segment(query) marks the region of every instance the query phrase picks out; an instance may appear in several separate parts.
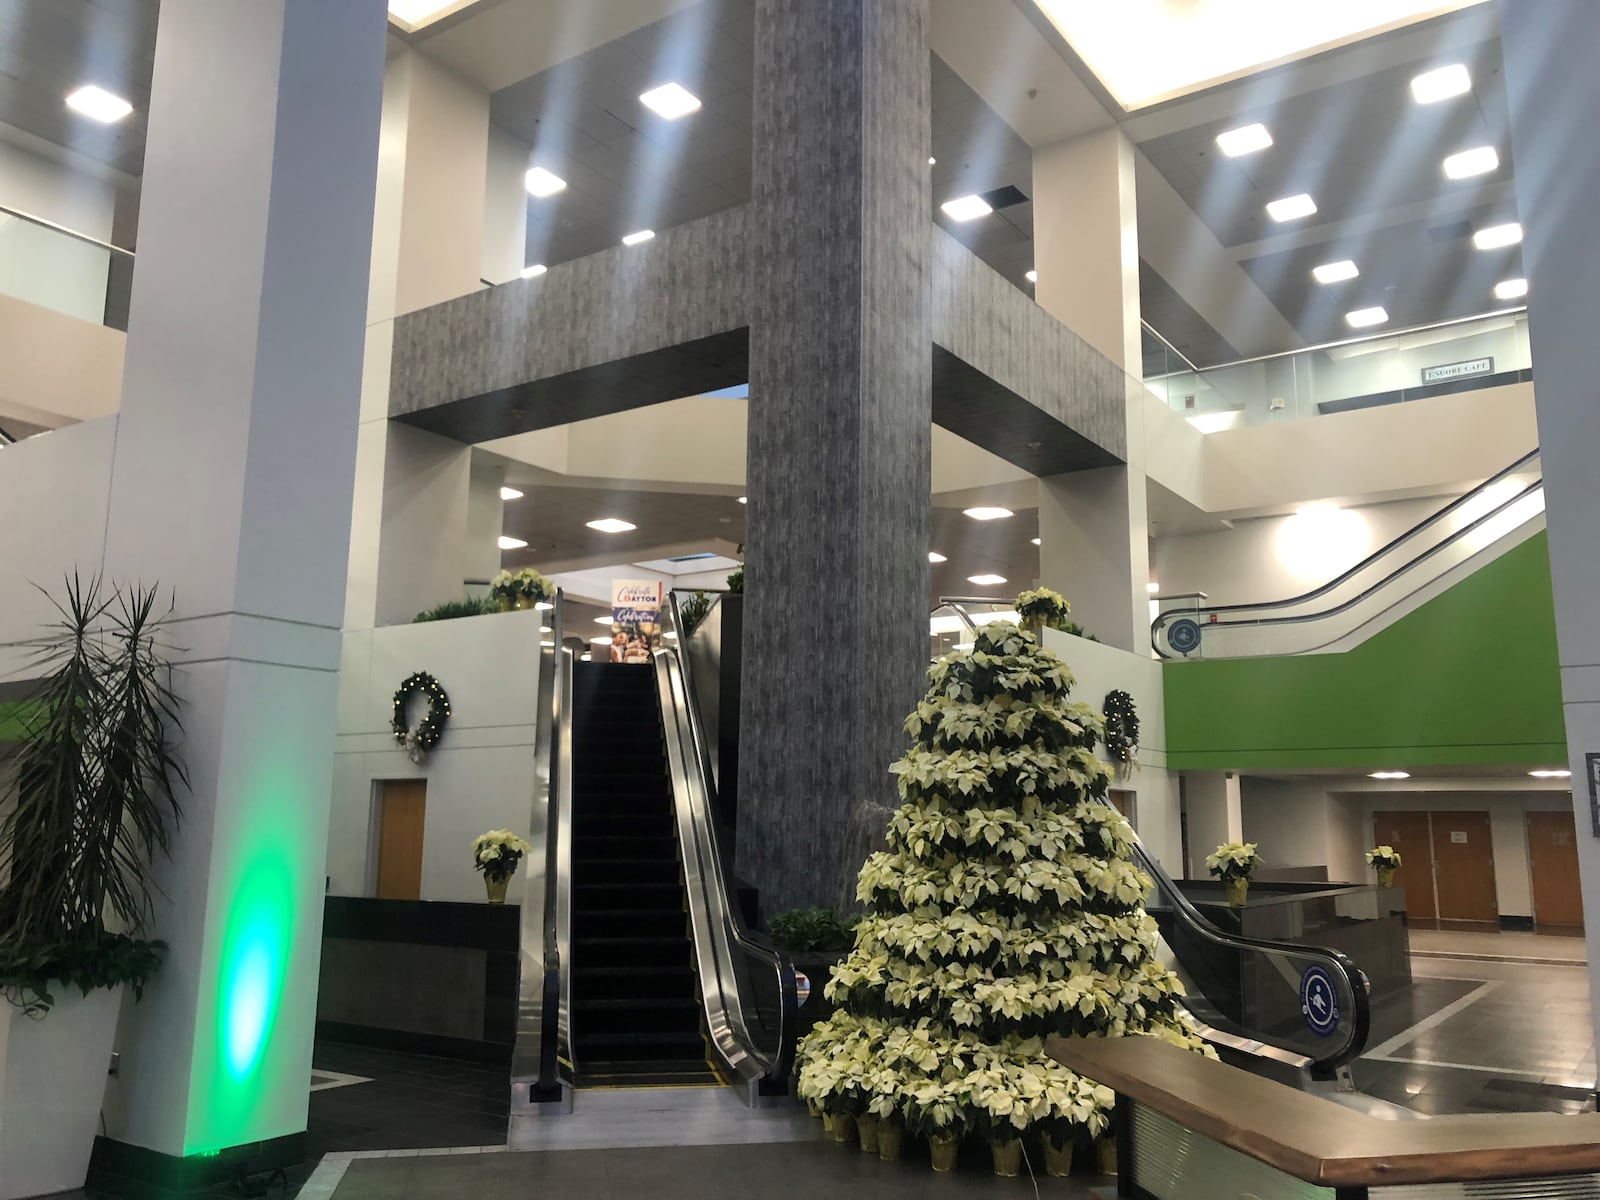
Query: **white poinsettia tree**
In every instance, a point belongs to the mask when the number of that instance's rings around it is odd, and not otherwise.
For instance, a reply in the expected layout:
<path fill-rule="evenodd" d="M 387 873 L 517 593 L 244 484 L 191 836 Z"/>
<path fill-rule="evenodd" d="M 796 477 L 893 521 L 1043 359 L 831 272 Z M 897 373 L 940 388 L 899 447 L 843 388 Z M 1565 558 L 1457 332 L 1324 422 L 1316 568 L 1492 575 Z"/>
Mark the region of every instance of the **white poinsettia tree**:
<path fill-rule="evenodd" d="M 930 1136 L 978 1132 L 998 1141 L 1032 1129 L 1061 1144 L 1078 1128 L 1103 1131 L 1114 1096 L 1045 1056 L 1044 1037 L 1153 1035 L 1194 1050 L 1202 1049 L 1177 1006 L 1182 984 L 1154 958 L 1158 931 L 1142 905 L 1150 881 L 1130 860 L 1132 833 L 1121 814 L 1104 802 L 1112 772 L 1094 756 L 1104 721 L 1089 706 L 1068 700 L 1072 677 L 1066 665 L 1015 625 L 985 625 L 972 650 L 942 659 L 931 668 L 929 693 L 905 722 L 913 747 L 893 767 L 904 802 L 887 831 L 888 850 L 871 855 L 860 873 L 857 893 L 867 910 L 848 958 L 834 969 L 826 993 L 839 1009 L 801 1042 L 798 1091 L 828 1112 L 876 1115 Z"/>

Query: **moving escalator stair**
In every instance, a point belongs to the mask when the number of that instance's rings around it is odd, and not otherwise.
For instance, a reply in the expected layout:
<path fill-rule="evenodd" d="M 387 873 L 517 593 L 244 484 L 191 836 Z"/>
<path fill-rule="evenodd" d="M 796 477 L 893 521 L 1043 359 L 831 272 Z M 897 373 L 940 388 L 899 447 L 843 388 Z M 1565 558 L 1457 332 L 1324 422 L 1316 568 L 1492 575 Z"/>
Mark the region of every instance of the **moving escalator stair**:
<path fill-rule="evenodd" d="M 653 667 L 580 662 L 575 671 L 572 734 L 572 1027 L 579 1086 L 635 1086 L 718 1083 L 708 1062 L 693 966 L 694 959 L 674 825 L 674 811 Z"/>

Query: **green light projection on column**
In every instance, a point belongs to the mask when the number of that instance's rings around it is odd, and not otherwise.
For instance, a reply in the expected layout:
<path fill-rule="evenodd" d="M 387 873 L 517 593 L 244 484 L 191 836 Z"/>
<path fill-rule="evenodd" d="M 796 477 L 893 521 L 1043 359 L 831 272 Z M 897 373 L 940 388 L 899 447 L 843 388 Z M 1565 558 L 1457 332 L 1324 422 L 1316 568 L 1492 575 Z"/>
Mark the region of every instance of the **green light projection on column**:
<path fill-rule="evenodd" d="M 263 1069 L 270 1051 L 291 956 L 295 926 L 296 867 L 293 846 L 284 845 L 282 831 L 257 830 L 258 841 L 246 851 L 241 878 L 228 906 L 220 953 L 216 1003 L 216 1031 L 205 1144 L 190 1147 L 190 1152 L 235 1144 L 255 1138 L 251 1118 L 272 1081 Z"/>

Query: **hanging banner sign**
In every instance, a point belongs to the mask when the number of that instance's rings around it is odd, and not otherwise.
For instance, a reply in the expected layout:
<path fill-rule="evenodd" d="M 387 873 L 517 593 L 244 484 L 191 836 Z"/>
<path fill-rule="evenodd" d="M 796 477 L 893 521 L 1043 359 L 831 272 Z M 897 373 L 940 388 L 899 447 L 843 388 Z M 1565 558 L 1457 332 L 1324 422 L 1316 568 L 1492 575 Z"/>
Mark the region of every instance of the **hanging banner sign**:
<path fill-rule="evenodd" d="M 612 586 L 612 640 L 609 660 L 614 663 L 649 663 L 652 651 L 660 644 L 660 611 L 663 599 L 662 583 L 648 580 L 614 580 Z"/>
<path fill-rule="evenodd" d="M 1422 384 L 1427 385 L 1492 374 L 1494 370 L 1494 360 L 1491 355 L 1480 358 L 1421 368 Z"/>

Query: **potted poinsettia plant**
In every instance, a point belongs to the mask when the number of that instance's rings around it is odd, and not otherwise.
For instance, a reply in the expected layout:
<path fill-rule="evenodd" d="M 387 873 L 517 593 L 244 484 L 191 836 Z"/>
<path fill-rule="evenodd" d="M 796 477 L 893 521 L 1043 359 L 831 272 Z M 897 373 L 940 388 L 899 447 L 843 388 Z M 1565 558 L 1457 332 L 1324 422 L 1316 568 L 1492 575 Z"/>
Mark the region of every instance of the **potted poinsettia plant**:
<path fill-rule="evenodd" d="M 1037 635 L 1046 626 L 1056 627 L 1059 623 L 1064 622 L 1070 611 L 1070 604 L 1058 593 L 1050 589 L 1041 587 L 1022 592 L 1017 598 L 1016 607 L 1021 627 Z"/>
<path fill-rule="evenodd" d="M 178 796 L 188 779 L 176 749 L 182 731 L 154 588 L 129 590 L 69 579 L 56 626 L 35 643 L 38 678 L 19 741 L 5 753 L 12 767 L 0 792 L 0 860 L 9 864 L 9 878 L 0 894 L 0 991 L 10 1005 L 0 1005 L 0 1195 L 29 1196 L 81 1188 L 87 1174 L 124 988 L 138 997 L 159 966 L 165 945 L 146 936 L 153 917 L 149 879 L 152 860 L 167 854 L 179 819 Z"/>
<path fill-rule="evenodd" d="M 1230 907 L 1242 907 L 1246 901 L 1249 883 L 1255 869 L 1262 861 L 1257 852 L 1257 843 L 1230 842 L 1219 845 L 1214 852 L 1206 857 L 1205 864 L 1209 872 L 1223 882 L 1226 892 Z"/>
<path fill-rule="evenodd" d="M 1379 887 L 1393 887 L 1395 872 L 1402 864 L 1402 856 L 1389 844 L 1372 847 L 1366 854 L 1366 860 L 1375 870 Z"/>
<path fill-rule="evenodd" d="M 502 612 L 530 608 L 551 598 L 554 592 L 553 586 L 547 578 L 532 568 L 524 568 L 518 571 L 502 570 L 490 581 L 490 595 L 494 598 Z"/>
<path fill-rule="evenodd" d="M 504 904 L 509 882 L 522 858 L 532 850 L 528 842 L 514 833 L 504 829 L 489 831 L 478 836 L 473 843 L 474 866 L 484 877 L 488 900 L 492 904 Z"/>

